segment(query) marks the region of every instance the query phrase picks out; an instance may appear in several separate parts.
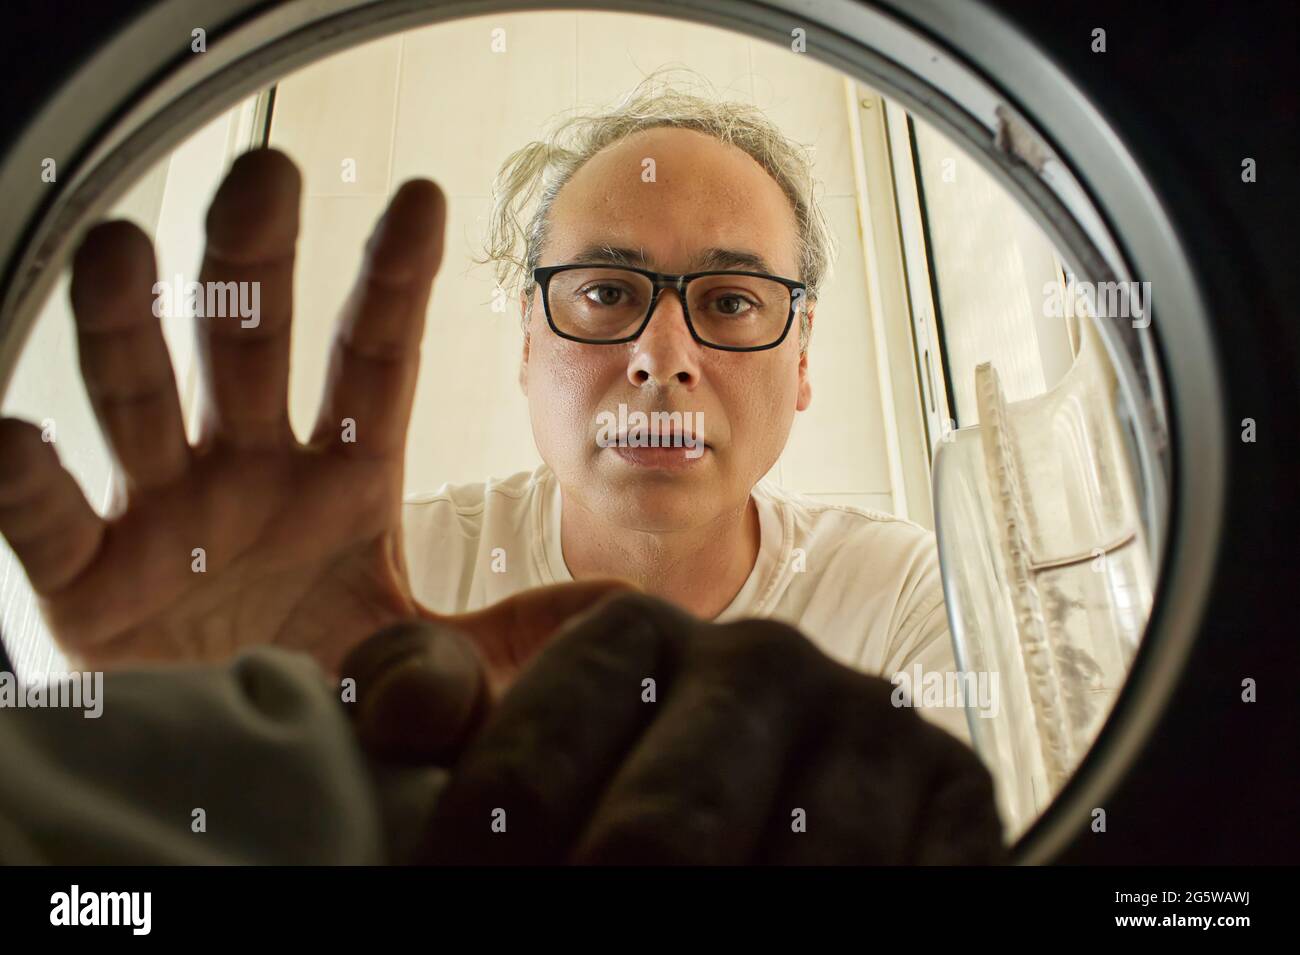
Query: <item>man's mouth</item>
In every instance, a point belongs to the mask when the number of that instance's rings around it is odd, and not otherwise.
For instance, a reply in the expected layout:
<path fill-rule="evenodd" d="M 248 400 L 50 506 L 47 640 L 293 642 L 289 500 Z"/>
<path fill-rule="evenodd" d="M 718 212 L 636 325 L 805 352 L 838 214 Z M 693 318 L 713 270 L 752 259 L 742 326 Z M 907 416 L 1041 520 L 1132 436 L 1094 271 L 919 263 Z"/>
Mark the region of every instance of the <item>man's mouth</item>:
<path fill-rule="evenodd" d="M 701 462 L 708 451 L 708 446 L 702 444 L 696 447 L 667 446 L 651 447 L 616 446 L 606 449 L 628 464 L 637 468 L 671 471 L 683 470 L 693 467 Z"/>
<path fill-rule="evenodd" d="M 595 441 L 598 447 L 612 451 L 624 461 L 634 466 L 661 469 L 680 469 L 692 466 L 713 449 L 703 438 L 703 413 L 687 411 L 630 411 L 622 403 L 617 412 L 603 411 L 597 415 L 598 431 Z"/>
<path fill-rule="evenodd" d="M 675 428 L 668 431 L 646 433 L 645 431 L 620 431 L 609 444 L 615 447 L 699 448 L 702 449 L 710 446 L 704 441 L 693 431 L 688 429 Z"/>

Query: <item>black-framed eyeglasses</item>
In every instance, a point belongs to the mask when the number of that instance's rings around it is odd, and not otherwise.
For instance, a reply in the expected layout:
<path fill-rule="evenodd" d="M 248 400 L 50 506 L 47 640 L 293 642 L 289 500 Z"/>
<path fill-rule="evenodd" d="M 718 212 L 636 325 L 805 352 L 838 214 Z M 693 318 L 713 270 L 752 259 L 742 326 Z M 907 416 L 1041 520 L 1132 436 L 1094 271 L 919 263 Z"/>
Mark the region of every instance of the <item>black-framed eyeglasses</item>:
<path fill-rule="evenodd" d="M 619 344 L 634 341 L 647 328 L 661 291 L 669 287 L 678 293 L 687 325 L 695 341 L 708 347 L 735 352 L 759 351 L 776 347 L 788 336 L 798 305 L 807 293 L 803 282 L 763 273 L 728 270 L 671 275 L 633 267 L 569 264 L 535 268 L 533 278 L 540 285 L 548 326 L 560 337 L 585 344 Z"/>

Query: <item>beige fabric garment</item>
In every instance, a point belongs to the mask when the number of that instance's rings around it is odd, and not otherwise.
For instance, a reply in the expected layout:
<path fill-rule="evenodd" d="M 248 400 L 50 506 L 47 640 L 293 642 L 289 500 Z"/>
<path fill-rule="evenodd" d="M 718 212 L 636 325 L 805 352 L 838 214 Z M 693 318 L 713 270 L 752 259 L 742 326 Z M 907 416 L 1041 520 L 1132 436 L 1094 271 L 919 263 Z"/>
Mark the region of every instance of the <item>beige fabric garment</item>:
<path fill-rule="evenodd" d="M 720 623 L 747 617 L 772 617 L 795 625 L 832 658 L 848 666 L 888 678 L 898 671 L 947 674 L 956 670 L 933 534 L 912 522 L 858 508 L 827 503 L 783 490 L 765 479 L 752 491 L 760 517 L 761 544 L 755 567 L 730 605 L 716 618 Z M 535 470 L 484 483 L 446 486 L 433 493 L 408 496 L 403 515 L 406 554 L 413 595 L 432 610 L 448 614 L 475 610 L 529 588 L 573 580 L 562 554 L 560 527 L 562 504 L 558 481 L 545 464 Z M 920 708 L 920 713 L 970 745 L 965 710 L 959 706 Z"/>

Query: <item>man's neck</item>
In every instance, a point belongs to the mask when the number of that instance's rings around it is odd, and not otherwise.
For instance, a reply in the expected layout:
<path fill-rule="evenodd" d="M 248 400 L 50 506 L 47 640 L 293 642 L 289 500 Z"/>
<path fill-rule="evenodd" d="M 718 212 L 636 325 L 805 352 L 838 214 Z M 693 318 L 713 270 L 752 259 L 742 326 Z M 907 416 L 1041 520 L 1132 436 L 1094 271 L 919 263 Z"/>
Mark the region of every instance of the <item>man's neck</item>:
<path fill-rule="evenodd" d="M 610 523 L 570 498 L 562 492 L 561 542 L 565 563 L 575 580 L 612 576 L 630 580 L 649 593 L 707 620 L 714 618 L 731 604 L 755 567 L 760 545 L 760 521 L 752 494 L 742 509 L 724 514 L 705 525 L 671 533 L 652 533 Z"/>

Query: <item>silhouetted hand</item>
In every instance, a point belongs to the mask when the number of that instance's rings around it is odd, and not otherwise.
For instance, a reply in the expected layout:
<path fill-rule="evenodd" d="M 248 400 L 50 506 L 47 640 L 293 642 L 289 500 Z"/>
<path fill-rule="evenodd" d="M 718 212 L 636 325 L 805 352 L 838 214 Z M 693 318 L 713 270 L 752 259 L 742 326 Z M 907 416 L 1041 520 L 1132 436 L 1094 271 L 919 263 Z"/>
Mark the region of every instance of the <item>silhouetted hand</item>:
<path fill-rule="evenodd" d="M 75 256 L 71 290 L 83 380 L 123 482 L 112 516 L 100 518 L 34 425 L 12 419 L 0 420 L 0 528 L 24 566 L 56 641 L 84 667 L 97 668 L 154 660 L 221 660 L 252 644 L 273 644 L 310 653 L 332 672 L 346 652 L 376 630 L 405 621 L 440 618 L 416 604 L 407 581 L 400 527 L 404 452 L 430 287 L 442 259 L 446 211 L 443 193 L 427 179 L 401 186 L 367 245 L 360 275 L 342 311 L 318 420 L 306 445 L 294 439 L 287 408 L 294 259 L 299 225 L 300 175 L 290 159 L 271 149 L 240 156 L 219 189 L 206 218 L 207 245 L 200 282 L 259 283 L 257 322 L 221 316 L 196 318 L 196 348 L 202 371 L 202 418 L 196 446 L 187 441 L 169 352 L 153 308 L 156 269 L 151 242 L 134 224 L 112 221 L 91 229 Z M 457 628 L 480 637 L 494 687 L 508 681 L 519 647 L 533 647 L 560 619 L 621 584 L 592 582 L 532 594 L 525 613 L 514 603 L 456 620 Z"/>
<path fill-rule="evenodd" d="M 1006 859 L 990 776 L 971 749 L 915 713 L 891 704 L 892 684 L 840 666 L 789 625 L 755 619 L 721 625 L 700 621 L 648 596 L 624 594 L 570 620 L 495 705 L 486 698 L 477 655 L 463 638 L 443 627 L 415 628 L 394 641 L 392 633 L 364 644 L 344 663 L 345 672 L 358 675 L 356 716 L 363 746 L 388 760 L 447 765 L 452 771 L 416 858 L 430 863 L 994 863 Z"/>

